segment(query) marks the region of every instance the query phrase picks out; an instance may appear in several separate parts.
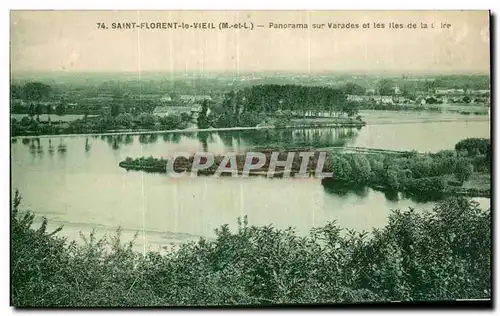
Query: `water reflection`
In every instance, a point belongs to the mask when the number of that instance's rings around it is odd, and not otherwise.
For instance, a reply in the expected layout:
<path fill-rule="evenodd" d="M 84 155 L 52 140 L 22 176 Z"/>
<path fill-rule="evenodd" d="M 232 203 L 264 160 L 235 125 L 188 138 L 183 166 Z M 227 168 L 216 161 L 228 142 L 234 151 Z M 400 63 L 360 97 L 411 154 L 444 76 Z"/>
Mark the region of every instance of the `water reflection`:
<path fill-rule="evenodd" d="M 156 143 L 156 142 L 158 139 L 158 134 L 156 133 L 154 133 L 150 135 L 149 138 L 149 143 Z"/>
<path fill-rule="evenodd" d="M 147 144 L 149 140 L 149 138 L 147 134 L 143 134 L 139 135 L 139 142 L 142 144 Z"/>
<path fill-rule="evenodd" d="M 48 143 L 48 151 L 50 156 L 54 156 L 53 155 L 55 151 L 55 149 L 53 145 L 52 144 L 52 139 L 49 138 Z"/>
<path fill-rule="evenodd" d="M 444 194 L 437 192 L 431 192 L 433 193 L 419 194 L 402 194 L 405 199 L 408 199 L 413 201 L 417 203 L 423 203 L 432 202 L 444 199 L 446 197 Z"/>
<path fill-rule="evenodd" d="M 424 203 L 433 202 L 444 199 L 446 197 L 440 193 L 413 194 L 407 193 L 403 193 L 389 189 L 380 187 L 378 188 L 371 188 L 367 186 L 339 181 L 332 178 L 326 178 L 321 180 L 321 183 L 325 192 L 329 194 L 341 197 L 346 196 L 350 193 L 352 193 L 360 197 L 366 197 L 368 194 L 370 189 L 384 194 L 384 196 L 387 201 L 396 202 L 405 199 L 418 203 Z"/>
<path fill-rule="evenodd" d="M 128 134 L 126 136 L 125 134 L 124 143 L 124 144 L 129 145 L 133 144 L 133 139 L 132 135 Z"/>
<path fill-rule="evenodd" d="M 87 137 L 86 136 L 85 143 L 85 152 L 89 152 L 91 150 L 91 146 L 89 142 L 89 138 Z"/>
<path fill-rule="evenodd" d="M 117 150 L 121 147 L 120 146 L 119 140 L 115 137 L 113 137 L 111 142 L 111 146 L 113 150 Z"/>
<path fill-rule="evenodd" d="M 29 150 L 31 155 L 34 157 L 37 155 L 43 154 L 43 149 L 40 144 L 40 139 L 38 138 L 32 138 L 30 141 L 29 146 Z"/>
<path fill-rule="evenodd" d="M 36 138 L 35 140 L 36 146 L 36 153 L 39 155 L 43 155 L 44 151 L 43 150 L 43 146 L 41 145 L 40 138 Z"/>
<path fill-rule="evenodd" d="M 228 133 L 222 132 L 224 133 L 219 133 L 218 135 L 224 146 L 228 148 L 229 151 L 233 151 L 233 136 L 229 133 Z"/>
<path fill-rule="evenodd" d="M 181 139 L 181 137 L 180 133 L 175 133 L 171 134 L 171 136 L 170 141 L 174 143 L 179 144 Z"/>
<path fill-rule="evenodd" d="M 345 196 L 349 194 L 349 193 L 353 193 L 357 196 L 362 197 L 366 197 L 369 193 L 369 189 L 367 186 L 344 182 L 336 180 L 332 178 L 326 178 L 321 180 L 322 185 L 325 192 L 332 195 L 339 196 Z"/>
<path fill-rule="evenodd" d="M 208 152 L 208 139 L 210 135 L 208 132 L 198 132 L 196 136 L 202 145 L 203 149 L 204 152 Z"/>
<path fill-rule="evenodd" d="M 31 139 L 29 143 L 29 149 L 31 154 L 34 155 L 36 147 L 34 141 L 34 139 Z"/>
<path fill-rule="evenodd" d="M 170 140 L 170 138 L 171 134 L 169 133 L 165 133 L 163 134 L 162 135 L 163 141 L 165 142 L 169 142 Z"/>
<path fill-rule="evenodd" d="M 226 151 L 246 151 L 263 147 L 295 148 L 300 147 L 325 147 L 342 146 L 354 141 L 357 136 L 357 131 L 352 128 L 315 128 L 311 129 L 269 129 L 236 131 L 204 132 L 166 133 L 160 134 L 156 133 L 133 135 L 129 134 L 101 135 L 85 136 L 83 145 L 85 153 L 90 153 L 92 149 L 92 139 L 104 142 L 113 152 L 117 152 L 124 146 L 133 145 L 136 139 L 142 144 L 157 144 L 159 137 L 165 143 L 193 146 L 192 140 L 196 140 L 200 146 L 194 150 L 202 150 L 206 152 L 214 150 L 214 146 Z M 43 155 L 44 151 L 40 138 L 22 138 L 21 142 L 28 147 L 31 156 Z M 51 156 L 56 151 L 62 155 L 68 150 L 64 140 L 74 141 L 72 138 L 60 138 L 58 145 L 53 144 L 52 138 L 48 138 L 48 152 Z M 13 138 L 12 143 L 16 143 Z"/>
<path fill-rule="evenodd" d="M 400 200 L 399 192 L 392 190 L 383 190 L 384 195 L 387 200 L 390 201 L 395 202 Z"/>
<path fill-rule="evenodd" d="M 64 157 L 67 150 L 67 145 L 63 142 L 63 138 L 60 138 L 60 140 L 57 150 L 61 157 Z"/>
<path fill-rule="evenodd" d="M 243 141 L 248 144 L 257 147 L 261 147 L 265 146 L 270 147 L 318 147 L 316 148 L 326 147 L 343 146 L 349 143 L 353 143 L 357 135 L 357 131 L 352 128 L 311 128 L 307 129 L 283 129 L 269 130 L 243 131 L 236 133 L 237 142 Z"/>

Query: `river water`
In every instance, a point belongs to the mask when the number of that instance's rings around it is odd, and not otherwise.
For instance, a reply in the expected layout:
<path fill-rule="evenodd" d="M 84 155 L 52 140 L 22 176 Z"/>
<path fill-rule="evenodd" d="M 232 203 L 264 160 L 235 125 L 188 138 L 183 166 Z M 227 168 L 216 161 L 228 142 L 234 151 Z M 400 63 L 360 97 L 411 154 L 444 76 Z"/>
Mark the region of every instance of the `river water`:
<path fill-rule="evenodd" d="M 261 177 L 241 178 L 214 178 L 206 177 L 173 179 L 166 175 L 124 170 L 117 165 L 127 157 L 151 156 L 158 157 L 177 151 L 209 151 L 214 153 L 239 152 L 262 146 L 354 146 L 400 150 L 435 151 L 453 148 L 456 142 L 466 137 L 490 137 L 490 123 L 483 117 L 465 117 L 446 114 L 367 111 L 363 113 L 368 125 L 362 128 L 262 130 L 254 131 L 169 134 L 58 137 L 22 138 L 12 141 L 12 189 L 19 189 L 23 198 L 22 209 L 31 209 L 37 216 L 37 222 L 43 216 L 48 217 L 51 228 L 64 224 L 63 234 L 72 239 L 78 239 L 79 230 L 86 234 L 95 228 L 98 235 L 113 233 L 118 227 L 122 228 L 123 239 L 128 240 L 137 232 L 136 248 L 156 250 L 168 244 L 176 244 L 203 236 L 210 238 L 214 236 L 213 230 L 223 224 L 235 227 L 238 217 L 248 215 L 249 224 L 264 225 L 271 224 L 279 228 L 295 227 L 300 234 L 304 234 L 312 228 L 335 220 L 339 226 L 361 231 L 385 226 L 390 209 L 414 207 L 418 209 L 431 208 L 433 203 L 422 203 L 399 197 L 391 197 L 371 189 L 340 193 L 325 186 L 317 179 L 269 179 Z M 478 199 L 484 205 L 489 205 L 489 199 Z"/>

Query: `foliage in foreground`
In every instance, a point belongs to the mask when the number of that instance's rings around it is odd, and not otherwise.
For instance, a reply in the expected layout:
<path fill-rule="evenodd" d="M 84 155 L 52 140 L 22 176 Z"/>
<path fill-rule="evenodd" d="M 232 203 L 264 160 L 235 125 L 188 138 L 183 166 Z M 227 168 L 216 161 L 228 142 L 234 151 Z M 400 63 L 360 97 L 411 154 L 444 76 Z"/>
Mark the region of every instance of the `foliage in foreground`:
<path fill-rule="evenodd" d="M 164 255 L 152 252 L 145 255 L 132 251 L 132 244 L 121 244 L 119 234 L 110 240 L 96 240 L 93 235 L 85 239 L 85 245 L 77 245 L 46 231 L 46 222 L 38 229 L 32 228 L 33 215 L 19 212 L 20 199 L 17 193 L 12 206 L 12 303 L 16 306 L 134 306 L 179 305 L 257 304 L 351 302 L 401 300 L 439 300 L 463 298 L 489 298 L 491 291 L 491 219 L 489 211 L 482 211 L 475 202 L 456 198 L 440 202 L 432 212 L 393 211 L 386 228 L 368 233 L 343 232 L 333 223 L 313 229 L 307 237 L 298 236 L 292 229 L 280 230 L 268 226 L 260 227 L 248 226 L 246 219 L 233 234 L 226 225 L 216 231 L 216 239 L 212 241 L 203 239 L 183 245 L 177 250 Z"/>

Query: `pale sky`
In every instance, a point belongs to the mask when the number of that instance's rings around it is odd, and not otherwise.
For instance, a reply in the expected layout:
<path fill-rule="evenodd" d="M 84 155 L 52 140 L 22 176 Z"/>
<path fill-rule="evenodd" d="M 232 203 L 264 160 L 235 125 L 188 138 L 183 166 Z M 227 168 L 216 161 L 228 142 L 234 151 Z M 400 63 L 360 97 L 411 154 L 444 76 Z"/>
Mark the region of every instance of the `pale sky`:
<path fill-rule="evenodd" d="M 270 71 L 317 72 L 321 71 L 412 72 L 490 72 L 489 11 L 230 11 L 11 11 L 11 69 L 13 73 L 24 71 L 70 71 L 74 72 L 91 71 L 133 71 L 229 71 L 233 72 Z M 255 30 L 145 30 L 111 30 L 111 23 L 116 22 L 213 22 L 217 28 L 220 21 L 254 23 Z M 359 29 L 329 29 L 327 25 L 322 29 L 312 29 L 312 23 L 359 23 Z M 308 23 L 310 29 L 269 29 L 269 22 L 278 23 Z M 407 23 L 428 23 L 429 29 L 406 29 Z M 405 29 L 389 29 L 389 22 L 404 23 Z M 105 22 L 107 30 L 97 30 L 97 22 Z M 374 29 L 374 22 L 385 23 L 385 29 Z M 451 23 L 451 28 L 441 29 L 441 23 Z M 371 28 L 363 29 L 362 23 L 369 23 Z M 261 29 L 255 25 L 265 25 Z"/>

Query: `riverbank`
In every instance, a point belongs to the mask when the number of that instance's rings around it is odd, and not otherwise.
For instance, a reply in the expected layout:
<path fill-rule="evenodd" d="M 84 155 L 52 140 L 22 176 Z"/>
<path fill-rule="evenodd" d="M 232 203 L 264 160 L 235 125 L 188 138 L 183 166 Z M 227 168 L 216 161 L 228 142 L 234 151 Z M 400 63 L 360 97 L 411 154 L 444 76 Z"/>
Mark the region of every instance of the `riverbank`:
<path fill-rule="evenodd" d="M 237 131 L 262 130 L 277 129 L 291 129 L 295 128 L 299 129 L 316 128 L 325 128 L 338 127 L 336 128 L 352 127 L 359 128 L 364 126 L 381 125 L 393 125 L 413 123 L 433 123 L 440 122 L 444 123 L 453 122 L 483 122 L 490 121 L 490 117 L 471 118 L 440 119 L 413 119 L 397 121 L 389 119 L 378 118 L 368 120 L 362 125 L 342 125 L 334 124 L 312 125 L 292 125 L 279 127 L 271 126 L 239 127 L 215 128 L 210 128 L 200 129 L 196 128 L 167 130 L 117 130 L 108 132 L 61 134 L 33 135 L 23 135 L 11 136 L 11 139 L 33 139 L 40 138 L 81 137 L 104 136 L 129 135 L 171 134 L 191 133 L 204 132 L 214 132 Z"/>
<path fill-rule="evenodd" d="M 115 130 L 107 132 L 85 133 L 59 134 L 37 135 L 23 135 L 11 136 L 11 139 L 30 138 L 70 137 L 85 137 L 98 135 L 99 136 L 128 135 L 158 134 L 179 133 L 213 132 L 228 131 L 262 130 L 269 129 L 317 128 L 327 128 L 336 127 L 340 128 L 345 127 L 361 127 L 366 125 L 366 123 L 362 121 L 358 122 L 335 122 L 319 123 L 313 122 L 309 124 L 300 123 L 282 126 L 277 126 L 269 125 L 265 126 L 243 127 L 206 128 L 202 129 L 198 128 L 178 129 L 162 130 L 132 130 L 128 129 L 122 130 Z"/>

